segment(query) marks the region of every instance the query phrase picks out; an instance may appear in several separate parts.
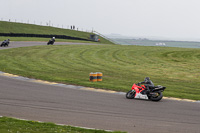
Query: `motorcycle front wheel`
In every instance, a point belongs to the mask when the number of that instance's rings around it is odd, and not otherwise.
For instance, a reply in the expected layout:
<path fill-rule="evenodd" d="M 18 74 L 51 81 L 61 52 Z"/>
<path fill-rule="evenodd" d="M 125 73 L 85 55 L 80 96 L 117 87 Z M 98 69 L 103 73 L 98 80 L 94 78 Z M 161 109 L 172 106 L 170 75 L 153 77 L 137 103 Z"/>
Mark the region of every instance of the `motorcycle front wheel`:
<path fill-rule="evenodd" d="M 159 92 L 155 92 L 154 91 L 155 95 L 149 96 L 149 99 L 153 101 L 160 101 L 161 100 L 163 96 L 162 92 L 158 91 Z"/>
<path fill-rule="evenodd" d="M 135 92 L 131 90 L 126 93 L 126 98 L 129 99 L 134 99 L 135 97 Z"/>

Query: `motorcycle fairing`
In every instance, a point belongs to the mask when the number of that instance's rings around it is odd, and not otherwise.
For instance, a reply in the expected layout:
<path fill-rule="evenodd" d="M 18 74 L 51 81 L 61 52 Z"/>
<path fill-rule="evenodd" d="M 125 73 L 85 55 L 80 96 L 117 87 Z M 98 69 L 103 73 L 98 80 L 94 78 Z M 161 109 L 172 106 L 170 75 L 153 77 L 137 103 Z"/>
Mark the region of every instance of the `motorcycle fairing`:
<path fill-rule="evenodd" d="M 141 94 L 142 91 L 145 90 L 145 86 L 144 85 L 140 86 L 138 86 L 135 84 L 133 84 L 132 89 L 133 90 L 136 92 L 135 97 L 135 98 L 144 99 L 148 99 L 148 96 L 145 94 Z"/>
<path fill-rule="evenodd" d="M 135 96 L 135 98 L 142 99 L 149 99 L 147 95 L 146 94 L 136 93 Z"/>

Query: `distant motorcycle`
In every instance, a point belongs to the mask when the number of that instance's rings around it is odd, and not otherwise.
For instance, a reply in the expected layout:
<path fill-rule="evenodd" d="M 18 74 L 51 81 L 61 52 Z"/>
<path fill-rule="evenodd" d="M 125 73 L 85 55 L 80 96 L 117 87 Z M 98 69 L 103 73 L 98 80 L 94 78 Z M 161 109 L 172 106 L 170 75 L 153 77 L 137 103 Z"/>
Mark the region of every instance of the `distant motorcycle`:
<path fill-rule="evenodd" d="M 3 46 L 6 47 L 7 45 L 7 48 L 10 42 L 9 43 L 9 38 L 8 40 L 4 40 L 1 44 L 0 46 L 3 47 Z"/>
<path fill-rule="evenodd" d="M 52 38 L 52 39 L 48 41 L 47 45 L 53 45 L 55 41 L 55 37 Z"/>
<path fill-rule="evenodd" d="M 140 99 L 148 99 L 154 101 L 159 101 L 161 100 L 163 96 L 162 92 L 167 88 L 159 85 L 157 86 L 156 86 L 148 92 L 147 91 L 146 87 L 144 86 L 146 85 L 141 85 L 140 87 L 140 84 L 134 84 L 133 83 L 132 90 L 131 90 L 126 93 L 126 98 L 129 99 L 139 98 Z"/>
<path fill-rule="evenodd" d="M 49 45 L 53 45 L 55 41 L 56 40 L 48 40 L 50 41 L 46 44 Z"/>

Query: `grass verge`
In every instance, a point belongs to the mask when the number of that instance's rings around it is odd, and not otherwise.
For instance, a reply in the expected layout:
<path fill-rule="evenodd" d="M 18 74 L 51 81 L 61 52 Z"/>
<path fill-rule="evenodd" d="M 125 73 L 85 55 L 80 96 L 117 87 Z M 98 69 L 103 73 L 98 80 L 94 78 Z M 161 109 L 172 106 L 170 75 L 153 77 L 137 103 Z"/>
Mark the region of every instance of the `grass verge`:
<path fill-rule="evenodd" d="M 173 48 L 165 47 L 153 47 L 131 46 L 109 45 L 91 45 L 93 46 L 79 45 L 56 46 L 40 46 L 11 49 L 1 50 L 0 55 L 0 70 L 6 72 L 24 76 L 27 77 L 63 83 L 80 85 L 98 88 L 109 89 L 119 91 L 127 91 L 131 89 L 132 84 L 144 80 L 144 77 L 149 76 L 156 85 L 162 85 L 168 87 L 164 93 L 164 96 L 200 100 L 200 72 L 199 68 L 200 64 L 200 49 Z M 89 82 L 89 72 L 103 72 L 103 82 Z"/>
<path fill-rule="evenodd" d="M 3 133 L 123 133 L 121 132 L 119 131 L 111 132 L 100 130 L 87 129 L 75 127 L 69 126 L 64 126 L 58 125 L 51 123 L 42 123 L 34 121 L 31 121 L 21 120 L 5 117 L 0 117 L 0 132 Z M 122 132 L 124 133 L 126 132 Z"/>
<path fill-rule="evenodd" d="M 90 32 L 87 32 L 79 31 L 75 30 L 65 29 L 53 27 L 47 26 L 42 26 L 30 24 L 19 23 L 11 22 L 0 21 L 0 33 L 17 33 L 34 34 L 38 34 L 55 35 L 65 35 L 73 37 L 77 37 L 85 39 L 89 39 L 90 38 L 90 34 L 94 34 Z M 102 41 L 99 43 L 108 44 L 113 44 L 113 43 L 99 36 L 99 39 Z M 24 41 L 26 40 L 22 40 L 20 41 Z M 33 41 L 32 39 L 31 41 Z"/>

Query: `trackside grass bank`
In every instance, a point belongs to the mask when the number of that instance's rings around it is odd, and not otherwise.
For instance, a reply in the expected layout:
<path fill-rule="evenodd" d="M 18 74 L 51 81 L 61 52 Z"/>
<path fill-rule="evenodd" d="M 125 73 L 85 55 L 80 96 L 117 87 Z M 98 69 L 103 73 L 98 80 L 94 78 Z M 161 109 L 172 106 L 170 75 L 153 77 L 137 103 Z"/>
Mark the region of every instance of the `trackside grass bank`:
<path fill-rule="evenodd" d="M 168 87 L 164 93 L 164 96 L 182 98 L 197 100 L 200 100 L 200 68 L 199 70 L 200 62 L 200 49 L 175 48 L 165 47 L 155 47 L 133 46 L 107 45 L 74 45 L 58 46 L 55 45 L 51 46 L 39 46 L 0 50 L 0 71 L 21 75 L 26 77 L 40 79 L 49 81 L 80 85 L 91 87 L 107 89 L 126 92 L 131 89 L 132 84 L 144 80 L 144 77 L 149 76 L 155 85 L 162 85 Z M 103 72 L 103 82 L 89 82 L 89 72 Z"/>
<path fill-rule="evenodd" d="M 80 128 L 69 126 L 64 126 L 58 125 L 51 123 L 44 123 L 33 121 L 29 121 L 21 120 L 10 118 L 4 117 L 0 117 L 0 132 L 3 133 L 123 133 L 121 132 L 117 131 L 115 132 L 111 132 L 100 130 L 96 130 Z M 126 132 L 122 132 L 124 133 Z"/>
<path fill-rule="evenodd" d="M 0 33 L 17 33 L 32 34 L 36 34 L 53 35 L 64 35 L 68 36 L 81 38 L 85 39 L 89 39 L 91 33 L 92 34 L 94 33 L 80 31 L 67 29 L 57 28 L 49 26 L 42 26 L 30 24 L 19 23 L 11 22 L 0 21 Z M 99 43 L 108 44 L 113 44 L 113 43 L 101 37 L 98 38 L 101 40 Z M 23 40 L 17 40 L 20 41 L 26 41 L 22 39 L 26 39 L 21 37 L 19 38 Z M 34 42 L 34 38 L 29 38 L 31 42 L 33 40 Z M 40 40 L 35 40 L 38 41 Z M 3 40 L 5 40 L 4 38 Z M 67 40 L 66 38 L 65 40 Z M 2 41 L 1 39 L 0 41 Z"/>

